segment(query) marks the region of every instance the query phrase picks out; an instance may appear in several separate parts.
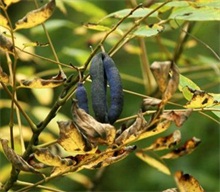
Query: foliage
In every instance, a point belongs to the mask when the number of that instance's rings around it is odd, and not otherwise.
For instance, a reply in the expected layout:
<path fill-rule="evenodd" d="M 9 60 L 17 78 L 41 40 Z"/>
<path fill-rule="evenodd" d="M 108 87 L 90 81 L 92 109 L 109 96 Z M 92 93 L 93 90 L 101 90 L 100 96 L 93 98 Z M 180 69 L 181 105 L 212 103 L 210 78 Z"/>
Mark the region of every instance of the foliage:
<path fill-rule="evenodd" d="M 212 39 L 207 44 L 197 36 L 196 31 L 201 23 L 212 22 L 214 27 L 220 19 L 220 1 L 169 1 L 161 2 L 147 1 L 140 4 L 135 1 L 120 1 L 114 9 L 110 1 L 69 1 L 51 0 L 47 2 L 8 0 L 1 0 L 0 5 L 1 10 L 0 19 L 1 32 L 0 37 L 1 64 L 0 68 L 1 98 L 0 102 L 1 116 L 1 173 L 0 177 L 1 189 L 6 191 L 10 189 L 18 191 L 31 190 L 66 191 L 87 189 L 91 191 L 97 190 L 139 190 L 192 191 L 217 190 L 218 178 L 212 177 L 208 185 L 195 179 L 192 175 L 206 172 L 207 167 L 202 167 L 197 163 L 198 153 L 213 155 L 213 164 L 212 169 L 218 169 L 218 151 L 212 150 L 217 148 L 218 142 L 210 137 L 219 137 L 215 134 L 211 135 L 211 131 L 218 133 L 218 129 L 220 113 L 220 95 L 218 91 L 220 79 L 219 65 L 220 58 L 214 49 L 218 49 L 217 41 L 208 46 L 218 33 L 213 33 L 213 37 L 207 33 L 212 31 L 198 31 Z M 88 93 L 89 108 L 92 107 L 94 94 L 103 98 L 103 94 L 90 92 L 91 82 L 89 71 L 91 60 L 100 52 L 106 52 L 115 61 L 114 68 L 114 73 L 120 71 L 121 80 L 118 76 L 110 82 L 111 74 L 107 78 L 110 88 L 105 83 L 106 74 L 102 74 L 105 96 L 113 97 L 114 86 L 120 84 L 122 80 L 124 99 L 123 111 L 120 117 L 113 125 L 101 122 L 94 118 L 95 114 L 89 110 L 84 111 L 80 108 L 82 100 L 87 102 L 87 98 L 75 100 L 77 87 L 84 85 L 82 90 L 85 95 L 85 88 Z M 145 178 L 135 178 L 136 185 L 131 189 L 132 185 L 128 184 L 127 188 L 121 184 L 125 180 L 135 180 L 120 172 L 131 169 L 148 177 L 148 187 L 145 183 Z M 157 170 L 150 171 L 150 167 L 139 165 L 138 158 Z M 58 178 L 67 178 L 66 185 L 59 186 Z M 111 173 L 116 167 L 116 173 L 110 180 L 105 172 Z M 200 179 L 203 181 L 211 176 L 207 174 Z M 199 134 L 198 129 L 206 130 L 205 134 Z M 163 185 L 152 186 L 155 181 Z M 166 178 L 172 179 L 165 186 Z M 194 155 L 195 160 L 186 158 Z M 21 11 L 12 13 L 22 7 Z M 195 120 L 194 115 L 200 115 Z M 190 165 L 184 166 L 184 161 Z M 162 173 L 158 179 L 157 174 Z M 202 137 L 197 139 L 197 134 Z"/>

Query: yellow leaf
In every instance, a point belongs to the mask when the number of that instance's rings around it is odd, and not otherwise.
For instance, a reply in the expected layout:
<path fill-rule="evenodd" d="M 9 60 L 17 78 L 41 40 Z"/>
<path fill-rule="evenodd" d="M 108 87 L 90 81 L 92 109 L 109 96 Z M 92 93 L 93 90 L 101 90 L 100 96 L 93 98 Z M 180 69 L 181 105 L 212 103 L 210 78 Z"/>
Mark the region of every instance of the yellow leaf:
<path fill-rule="evenodd" d="M 181 132 L 178 130 L 175 131 L 171 134 L 167 136 L 163 137 L 160 137 L 153 142 L 149 147 L 143 149 L 141 149 L 145 151 L 148 150 L 159 150 L 168 149 L 179 143 L 181 139 Z"/>
<path fill-rule="evenodd" d="M 63 165 L 67 166 L 74 165 L 77 163 L 74 160 L 62 158 L 60 156 L 52 154 L 47 148 L 40 148 L 42 149 L 37 149 L 35 153 L 34 152 L 34 157 L 39 161 L 45 164 L 45 165 L 52 166 L 65 166 Z"/>
<path fill-rule="evenodd" d="M 52 102 L 54 93 L 52 89 L 50 88 L 47 88 L 43 89 L 31 89 L 32 93 L 33 93 L 40 104 L 44 106 L 47 105 L 48 105 Z"/>
<path fill-rule="evenodd" d="M 58 86 L 62 84 L 66 78 L 65 74 L 64 74 L 61 72 L 59 72 L 58 75 L 55 76 L 49 79 L 46 79 L 36 78 L 32 80 L 22 80 L 20 81 L 20 85 L 21 87 L 30 88 L 53 88 Z"/>
<path fill-rule="evenodd" d="M 51 16 L 56 6 L 55 0 L 52 0 L 43 6 L 35 10 L 29 12 L 21 19 L 16 22 L 15 27 L 16 25 L 15 30 L 27 28 L 30 28 L 43 23 Z"/>
<path fill-rule="evenodd" d="M 84 28 L 85 26 L 86 28 L 95 30 L 100 31 L 108 31 L 112 29 L 103 25 L 101 25 L 90 23 L 86 23 L 88 24 L 84 24 Z"/>
<path fill-rule="evenodd" d="M 186 155 L 192 153 L 201 142 L 201 140 L 195 137 L 192 138 L 184 143 L 184 145 L 162 156 L 161 158 L 166 159 L 171 159 L 178 158 L 184 155 Z"/>
<path fill-rule="evenodd" d="M 60 130 L 60 132 L 58 142 L 66 151 L 70 152 L 74 152 L 78 154 L 95 153 L 97 149 L 97 146 L 96 148 L 86 140 L 86 139 L 79 131 L 74 125 L 72 121 L 59 121 L 58 123 Z"/>
<path fill-rule="evenodd" d="M 10 28 L 8 25 L 8 21 L 4 16 L 0 14 L 0 26 L 2 26 L 8 29 Z"/>
<path fill-rule="evenodd" d="M 220 104 L 220 101 L 215 100 L 213 96 L 211 94 L 204 92 L 206 91 L 197 90 L 193 90 L 188 87 L 183 88 L 185 89 L 189 89 L 187 90 L 191 92 L 192 93 L 193 93 L 192 99 L 188 102 L 187 103 L 184 107 L 189 108 L 202 108 L 216 106 L 214 105 Z"/>
<path fill-rule="evenodd" d="M 4 72 L 3 71 L 0 65 L 0 82 L 4 82 L 2 83 L 8 84 L 9 82 L 9 76 Z"/>
<path fill-rule="evenodd" d="M 3 0 L 4 4 L 8 7 L 10 4 L 19 2 L 21 0 Z"/>
<path fill-rule="evenodd" d="M 165 164 L 160 161 L 155 159 L 156 158 L 153 158 L 146 154 L 142 152 L 136 152 L 136 156 L 140 158 L 142 160 L 147 163 L 151 166 L 168 175 L 171 175 L 171 173 L 169 169 Z"/>
<path fill-rule="evenodd" d="M 183 174 L 183 172 L 182 171 L 178 171 L 176 172 L 174 177 L 180 192 L 204 192 L 204 190 L 199 183 L 195 178 L 188 174 Z"/>
<path fill-rule="evenodd" d="M 139 140 L 142 139 L 153 136 L 154 135 L 158 134 L 167 130 L 169 127 L 171 123 L 171 121 L 165 120 L 161 122 L 153 129 L 145 132 L 140 135 Z"/>

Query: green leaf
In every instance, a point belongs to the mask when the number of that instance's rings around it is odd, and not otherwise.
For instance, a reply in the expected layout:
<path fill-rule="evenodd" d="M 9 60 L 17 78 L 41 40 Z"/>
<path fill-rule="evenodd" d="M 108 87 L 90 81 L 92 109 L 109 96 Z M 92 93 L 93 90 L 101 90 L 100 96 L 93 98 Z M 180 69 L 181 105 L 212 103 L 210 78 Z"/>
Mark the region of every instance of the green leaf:
<path fill-rule="evenodd" d="M 91 52 L 80 49 L 67 47 L 66 47 L 64 47 L 62 51 L 65 54 L 69 56 L 74 57 L 74 59 L 78 61 L 79 64 L 83 64 L 85 62 L 86 58 L 88 58 L 90 53 Z"/>
<path fill-rule="evenodd" d="M 73 1 L 68 0 L 64 0 L 64 4 L 65 3 L 69 6 L 78 11 L 88 15 L 91 16 L 93 16 L 99 18 L 104 17 L 106 14 L 106 12 L 100 8 L 98 7 L 93 3 L 91 3 L 87 1 L 77 1 L 71 0 Z"/>
<path fill-rule="evenodd" d="M 147 26 L 149 25 L 143 26 L 141 27 L 136 30 L 133 34 L 137 36 L 147 37 L 154 36 L 163 31 L 164 27 L 163 29 L 163 26 L 156 24 L 152 25 L 154 26 Z"/>
<path fill-rule="evenodd" d="M 179 90 L 183 93 L 183 95 L 188 101 L 192 99 L 193 95 L 193 93 L 192 93 L 185 87 L 191 88 L 189 89 L 200 90 L 200 87 L 193 82 L 193 81 L 186 77 L 180 74 L 179 79 L 179 88 L 178 86 Z"/>
<path fill-rule="evenodd" d="M 108 31 L 112 29 L 108 27 L 107 26 L 90 23 L 88 23 L 84 25 L 85 28 L 86 26 L 86 28 L 95 30 L 100 31 Z"/>
<path fill-rule="evenodd" d="M 197 2 L 189 2 L 188 5 L 189 6 L 185 5 L 181 7 L 177 7 L 173 9 L 171 14 L 169 17 L 169 19 L 174 19 L 192 21 L 205 21 L 220 20 L 220 1 L 214 0 L 216 1 Z"/>
<path fill-rule="evenodd" d="M 61 29 L 59 30 L 64 30 L 62 29 L 67 28 L 72 29 L 76 27 L 75 24 L 70 21 L 61 19 L 52 19 L 54 20 L 50 20 L 45 23 L 45 25 L 48 31 L 52 32 L 56 32 L 54 31 Z M 37 27 L 33 28 L 30 30 L 33 35 L 43 35 L 44 33 L 44 31 L 43 31 L 41 26 L 35 26 Z"/>
<path fill-rule="evenodd" d="M 145 16 L 151 12 L 152 10 L 153 12 L 153 9 L 145 8 L 140 8 L 136 10 L 135 10 L 132 15 L 129 16 L 129 18 L 140 18 Z M 106 16 L 104 19 L 111 17 L 118 18 L 120 19 L 124 17 L 130 13 L 133 9 L 122 9 L 124 10 L 120 10 L 112 13 Z M 156 17 L 158 16 L 158 12 L 155 12 L 148 17 Z"/>

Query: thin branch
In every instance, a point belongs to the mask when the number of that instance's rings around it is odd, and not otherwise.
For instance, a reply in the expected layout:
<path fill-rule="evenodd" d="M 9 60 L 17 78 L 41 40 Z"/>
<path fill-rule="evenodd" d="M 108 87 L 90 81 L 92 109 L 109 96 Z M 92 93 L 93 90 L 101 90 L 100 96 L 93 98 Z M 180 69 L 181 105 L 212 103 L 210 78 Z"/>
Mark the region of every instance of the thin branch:
<path fill-rule="evenodd" d="M 56 52 L 51 39 L 49 34 L 46 28 L 44 23 L 41 24 L 48 40 L 50 47 L 54 56 L 56 61 L 59 62 L 59 59 Z M 38 9 L 39 7 L 37 1 L 38 0 L 34 0 L 35 5 Z M 58 65 L 60 72 L 62 72 L 63 74 L 62 66 L 58 64 Z"/>
<path fill-rule="evenodd" d="M 18 101 L 14 99 L 12 93 L 10 91 L 3 82 L 0 82 L 3 88 L 9 96 L 10 98 L 11 96 L 11 98 L 15 104 L 26 120 L 32 130 L 32 131 L 36 131 L 37 130 L 35 124 L 33 122 L 22 108 L 18 102 Z"/>
<path fill-rule="evenodd" d="M 145 16 L 140 19 L 134 23 L 134 24 L 121 38 L 109 52 L 110 55 L 114 50 L 115 49 L 119 46 L 128 35 L 141 24 L 142 20 L 143 21 L 151 15 L 162 7 L 166 4 L 170 2 L 172 0 L 168 0 L 166 1 L 157 7 Z"/>

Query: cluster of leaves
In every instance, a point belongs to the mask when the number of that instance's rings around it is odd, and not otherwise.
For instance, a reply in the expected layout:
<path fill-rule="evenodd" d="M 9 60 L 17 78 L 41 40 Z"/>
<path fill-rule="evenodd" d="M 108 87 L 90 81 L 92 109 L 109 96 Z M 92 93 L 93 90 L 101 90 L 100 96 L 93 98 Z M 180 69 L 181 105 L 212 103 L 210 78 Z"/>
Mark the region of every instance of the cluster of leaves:
<path fill-rule="evenodd" d="M 38 187 L 42 184 L 67 173 L 79 171 L 83 169 L 93 169 L 102 168 L 126 158 L 132 151 L 139 158 L 151 166 L 168 175 L 172 175 L 169 167 L 165 164 L 164 159 L 174 159 L 192 153 L 201 141 L 196 136 L 187 140 L 180 147 L 181 135 L 180 130 L 176 130 L 171 134 L 158 138 L 147 147 L 137 149 L 135 142 L 139 141 L 164 132 L 170 128 L 172 121 L 177 127 L 181 127 L 191 114 L 192 111 L 207 109 L 219 117 L 219 108 L 220 98 L 219 94 L 209 93 L 202 90 L 193 82 L 186 77 L 180 74 L 176 64 L 182 52 L 181 46 L 177 48 L 173 56 L 162 62 L 157 61 L 146 67 L 143 76 L 150 75 L 155 79 L 159 91 L 160 99 L 144 95 L 142 110 L 138 107 L 132 110 L 139 111 L 131 125 L 124 124 L 120 126 L 100 123 L 84 111 L 78 107 L 77 102 L 73 101 L 71 110 L 72 114 L 72 120 L 62 120 L 58 121 L 59 132 L 57 137 L 50 143 L 39 144 L 39 138 L 47 135 L 45 129 L 57 113 L 73 95 L 79 79 L 84 81 L 89 80 L 89 74 L 86 74 L 89 63 L 98 50 L 106 43 L 113 45 L 108 53 L 112 56 L 126 45 L 130 40 L 139 39 L 141 43 L 144 38 L 158 35 L 164 31 L 165 25 L 173 26 L 173 21 L 185 21 L 184 27 L 188 27 L 189 21 L 219 20 L 220 4 L 216 1 L 205 2 L 171 1 L 149 5 L 138 5 L 134 8 L 121 10 L 107 15 L 101 15 L 102 19 L 98 22 L 85 24 L 84 28 L 88 30 L 94 30 L 104 33 L 98 38 L 96 37 L 94 41 L 98 43 L 81 67 L 66 64 L 60 62 L 44 23 L 51 17 L 57 4 L 60 10 L 65 10 L 64 5 L 80 9 L 77 5 L 95 7 L 91 4 L 83 1 L 84 5 L 73 1 L 59 1 L 51 0 L 40 8 L 35 0 L 36 8 L 28 13 L 21 19 L 16 22 L 14 27 L 7 11 L 11 4 L 20 2 L 17 0 L 1 0 L 0 5 L 4 15 L 0 15 L 3 31 L 0 35 L 1 49 L 7 60 L 9 75 L 0 66 L 0 80 L 3 90 L 7 93 L 11 100 L 10 137 L 11 147 L 8 146 L 8 141 L 1 134 L 1 141 L 3 150 L 12 167 L 11 175 L 2 187 L 5 191 L 20 183 L 18 177 L 21 171 L 42 175 L 43 179 L 33 184 L 26 183 L 26 187 L 18 189 L 21 191 Z M 34 89 L 39 88 L 53 88 L 62 86 L 62 89 L 52 108 L 40 123 L 35 123 L 25 111 L 25 107 L 17 100 L 17 90 L 24 88 Z M 31 80 L 25 79 L 17 80 L 16 65 L 19 60 L 23 60 L 22 53 L 57 64 L 59 72 L 55 76 L 45 79 L 38 77 Z M 47 37 L 48 43 L 31 42 L 23 44 L 23 49 L 16 44 L 17 32 L 19 30 L 32 28 L 41 24 Z M 19 122 L 21 147 L 23 145 L 22 156 L 15 152 L 13 107 L 16 109 L 17 118 L 20 119 L 20 113 L 23 115 L 29 126 L 28 130 L 32 136 L 24 148 L 23 128 Z M 197 180 L 191 176 L 178 170 L 173 176 L 179 191 L 204 191 Z M 165 108 L 178 89 L 187 101 L 182 110 L 166 110 Z M 25 51 L 26 48 L 50 46 L 56 60 L 42 57 L 30 51 Z M 168 150 L 166 153 L 156 158 L 149 155 L 150 151 Z M 76 72 L 76 75 L 70 75 L 67 79 L 64 67 Z M 55 154 L 51 148 L 58 145 L 59 151 Z M 117 22 L 112 28 L 109 22 L 117 18 Z M 146 82 L 145 87 L 152 89 L 151 82 Z M 153 24 L 146 24 L 146 19 L 152 19 Z M 170 12 L 169 16 L 162 20 L 161 17 Z M 45 168 L 51 171 L 44 173 Z M 145 119 L 144 115 L 148 115 L 148 120 Z M 135 117 L 129 117 L 125 120 L 129 120 Z M 177 188 L 169 190 L 177 191 Z M 116 42 L 111 39 L 116 38 Z M 219 60 L 219 55 L 215 55 Z"/>

